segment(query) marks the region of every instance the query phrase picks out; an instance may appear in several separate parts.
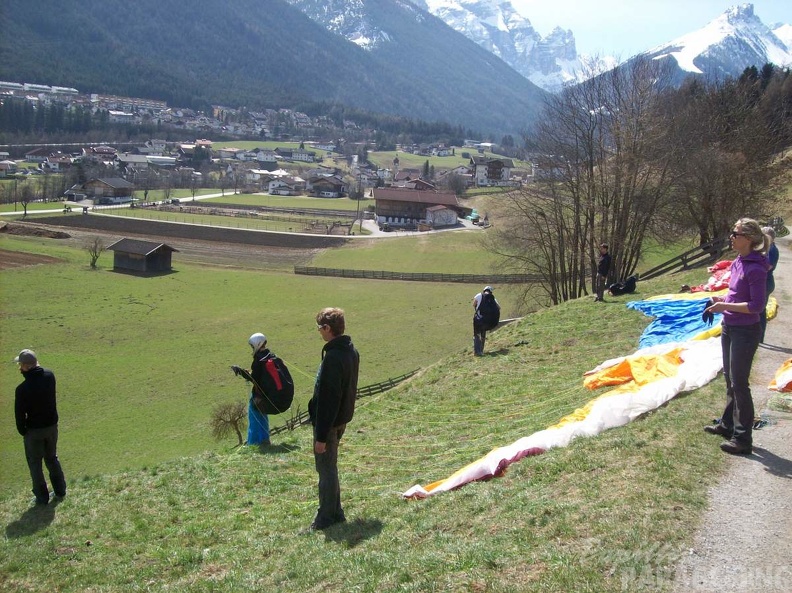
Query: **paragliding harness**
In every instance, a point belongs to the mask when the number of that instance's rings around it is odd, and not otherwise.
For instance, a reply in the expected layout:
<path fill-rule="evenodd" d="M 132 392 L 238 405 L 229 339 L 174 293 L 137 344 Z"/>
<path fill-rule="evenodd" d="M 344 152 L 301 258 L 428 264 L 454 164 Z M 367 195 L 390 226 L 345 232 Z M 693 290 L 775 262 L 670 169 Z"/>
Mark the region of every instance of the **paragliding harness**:
<path fill-rule="evenodd" d="M 486 331 L 494 329 L 499 324 L 500 308 L 494 296 L 491 292 L 483 292 L 481 300 L 474 316 L 474 324 L 482 329 Z"/>
<path fill-rule="evenodd" d="M 635 274 L 622 281 L 611 284 L 608 288 L 609 293 L 613 296 L 617 296 L 634 293 L 636 289 L 636 285 L 638 278 Z"/>
<path fill-rule="evenodd" d="M 248 371 L 235 365 L 231 367 L 236 376 L 241 376 L 253 385 L 254 392 L 253 403 L 262 414 L 279 414 L 288 410 L 292 403 L 294 394 L 294 384 L 286 364 L 272 352 L 268 352 L 260 361 L 264 366 L 265 371 L 262 377 L 262 386 L 257 382 Z"/>

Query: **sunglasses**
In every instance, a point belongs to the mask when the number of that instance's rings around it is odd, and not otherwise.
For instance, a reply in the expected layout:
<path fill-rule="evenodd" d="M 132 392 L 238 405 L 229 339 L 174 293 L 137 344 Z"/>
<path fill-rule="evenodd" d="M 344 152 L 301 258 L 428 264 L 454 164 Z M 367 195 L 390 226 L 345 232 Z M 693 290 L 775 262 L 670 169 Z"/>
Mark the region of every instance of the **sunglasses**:
<path fill-rule="evenodd" d="M 729 236 L 730 238 L 734 238 L 739 236 L 743 237 L 747 236 L 745 233 L 731 232 Z"/>

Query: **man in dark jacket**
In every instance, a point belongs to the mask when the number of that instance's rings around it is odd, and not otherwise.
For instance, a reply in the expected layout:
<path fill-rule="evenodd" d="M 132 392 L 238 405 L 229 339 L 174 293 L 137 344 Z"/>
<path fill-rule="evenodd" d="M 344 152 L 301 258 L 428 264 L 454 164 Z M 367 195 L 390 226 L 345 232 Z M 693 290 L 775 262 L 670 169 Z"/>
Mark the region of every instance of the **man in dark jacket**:
<path fill-rule="evenodd" d="M 35 352 L 27 349 L 21 351 L 15 359 L 25 380 L 15 390 L 15 419 L 18 432 L 23 436 L 25 452 L 37 504 L 46 505 L 49 501 L 49 492 L 42 468 L 42 461 L 46 464 L 53 489 L 56 497 L 61 498 L 66 495 L 66 481 L 57 454 L 58 426 L 58 415 L 56 405 L 56 380 L 52 371 L 40 367 Z"/>
<path fill-rule="evenodd" d="M 348 423 L 353 418 L 357 388 L 359 367 L 359 354 L 355 348 L 350 337 L 345 335 L 345 320 L 343 310 L 336 308 L 325 308 L 316 315 L 317 328 L 325 343 L 322 352 L 322 360 L 317 374 L 313 396 L 309 403 L 309 414 L 313 426 L 315 465 L 318 475 L 319 508 L 310 529 L 323 529 L 346 520 L 341 504 L 340 489 L 337 465 L 338 445 Z"/>
<path fill-rule="evenodd" d="M 596 287 L 595 286 L 596 294 L 595 301 L 604 301 L 604 292 L 611 265 L 611 257 L 608 251 L 608 243 L 602 243 L 599 248 L 600 255 L 597 264 Z"/>

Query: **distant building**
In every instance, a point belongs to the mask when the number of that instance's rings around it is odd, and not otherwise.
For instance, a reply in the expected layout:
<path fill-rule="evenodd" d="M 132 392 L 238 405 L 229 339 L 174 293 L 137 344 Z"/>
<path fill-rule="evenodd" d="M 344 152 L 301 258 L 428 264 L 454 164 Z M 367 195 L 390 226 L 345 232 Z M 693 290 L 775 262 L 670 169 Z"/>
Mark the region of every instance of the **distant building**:
<path fill-rule="evenodd" d="M 148 241 L 124 238 L 109 246 L 107 249 L 114 252 L 114 271 L 142 274 L 163 273 L 172 271 L 171 253 L 179 250 L 162 243 L 156 243 Z"/>
<path fill-rule="evenodd" d="M 456 218 L 459 208 L 457 197 L 453 192 L 424 191 L 400 188 L 374 188 L 373 192 L 378 223 L 382 225 L 387 224 L 397 227 L 408 227 L 417 226 L 419 222 L 432 220 L 443 225 L 456 224 Z M 441 209 L 429 210 L 438 206 L 454 212 L 453 222 L 449 221 L 451 217 Z"/>

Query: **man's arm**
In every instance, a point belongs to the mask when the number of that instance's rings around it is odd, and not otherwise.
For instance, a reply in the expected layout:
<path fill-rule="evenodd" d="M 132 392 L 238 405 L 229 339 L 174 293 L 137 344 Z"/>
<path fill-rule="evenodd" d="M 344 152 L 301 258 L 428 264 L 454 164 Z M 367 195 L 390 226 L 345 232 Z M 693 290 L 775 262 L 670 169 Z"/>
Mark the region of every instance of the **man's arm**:
<path fill-rule="evenodd" d="M 15 395 L 15 416 L 16 426 L 19 434 L 23 436 L 26 434 L 26 414 L 23 403 L 24 401 L 24 394 L 20 392 L 21 387 L 17 387 Z"/>

